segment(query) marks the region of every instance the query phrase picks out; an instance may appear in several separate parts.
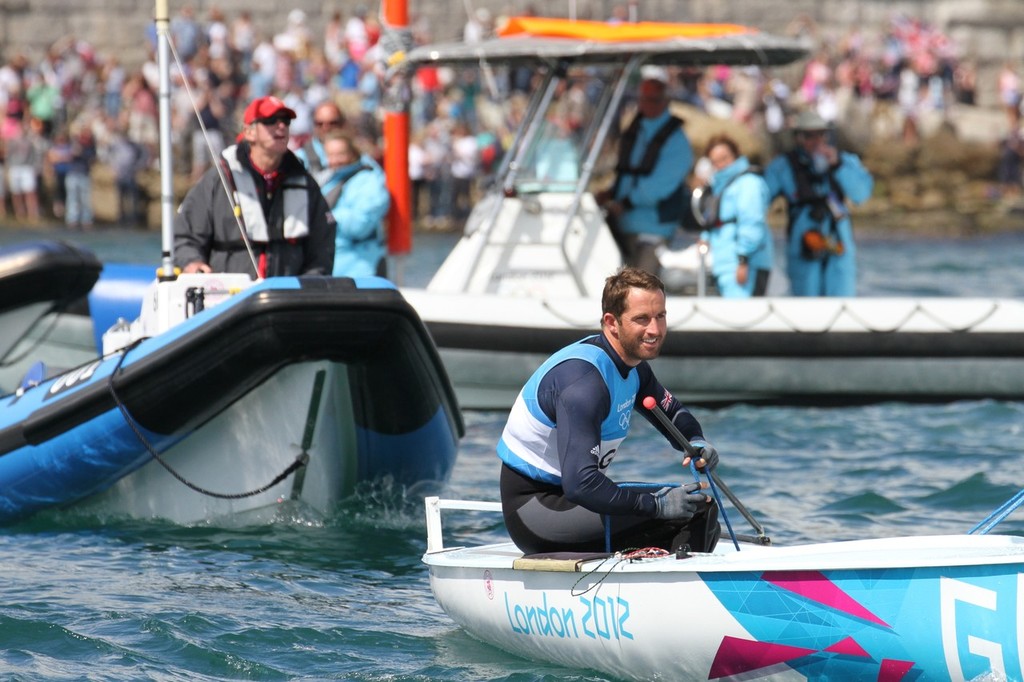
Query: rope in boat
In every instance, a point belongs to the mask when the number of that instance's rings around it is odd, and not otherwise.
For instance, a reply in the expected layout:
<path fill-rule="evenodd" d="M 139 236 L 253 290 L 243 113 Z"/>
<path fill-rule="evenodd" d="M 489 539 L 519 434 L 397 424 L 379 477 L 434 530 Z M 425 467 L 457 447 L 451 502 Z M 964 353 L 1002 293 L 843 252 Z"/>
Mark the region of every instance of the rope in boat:
<path fill-rule="evenodd" d="M 46 315 L 41 317 L 33 323 L 25 333 L 20 337 L 16 343 L 12 344 L 9 353 L 13 351 L 17 345 L 19 343 L 30 335 L 42 322 L 48 316 L 52 316 L 48 325 L 36 340 L 32 343 L 21 353 L 13 357 L 3 356 L 0 360 L 0 367 L 5 368 L 9 367 L 23 360 L 36 350 L 41 347 L 55 329 L 61 317 L 65 312 L 63 307 L 51 309 Z"/>
<path fill-rule="evenodd" d="M 182 84 L 188 97 L 211 158 L 211 165 L 217 170 L 218 176 L 232 210 L 241 240 L 245 247 L 254 270 L 258 275 L 259 269 L 251 240 L 242 221 L 241 209 L 237 199 L 237 193 L 233 189 L 233 183 L 227 176 L 224 170 L 220 155 L 216 153 L 192 91 L 186 71 L 171 36 L 167 35 L 166 40 L 182 79 Z"/>
<path fill-rule="evenodd" d="M 632 548 L 623 550 L 601 561 L 592 569 L 583 574 L 570 589 L 570 594 L 575 597 L 582 596 L 599 587 L 613 570 L 619 565 L 625 562 L 631 563 L 645 559 L 668 557 L 671 553 L 661 547 L 646 547 L 644 548 Z M 603 572 L 602 577 L 579 593 L 576 589 L 581 582 L 597 573 L 610 559 L 615 561 Z"/>
<path fill-rule="evenodd" d="M 719 508 L 720 512 L 728 530 L 731 539 L 737 552 L 740 551 L 737 535 L 733 529 L 731 522 L 722 502 L 717 486 L 712 476 L 710 471 L 706 471 L 706 475 L 707 481 Z M 696 458 L 692 457 L 689 465 L 696 481 L 700 484 L 700 473 L 695 464 Z"/>
<path fill-rule="evenodd" d="M 114 369 L 107 380 L 108 390 L 126 422 L 135 434 L 139 441 L 156 461 L 176 479 L 190 489 L 200 494 L 220 499 L 241 499 L 261 494 L 279 483 L 308 463 L 309 455 L 305 452 L 300 453 L 290 465 L 270 482 L 256 489 L 247 492 L 230 494 L 211 491 L 189 481 L 167 464 L 141 431 L 122 400 L 117 395 L 114 385 L 114 378 L 120 370 L 128 352 L 140 344 L 144 339 L 139 339 L 121 350 L 121 354 Z"/>

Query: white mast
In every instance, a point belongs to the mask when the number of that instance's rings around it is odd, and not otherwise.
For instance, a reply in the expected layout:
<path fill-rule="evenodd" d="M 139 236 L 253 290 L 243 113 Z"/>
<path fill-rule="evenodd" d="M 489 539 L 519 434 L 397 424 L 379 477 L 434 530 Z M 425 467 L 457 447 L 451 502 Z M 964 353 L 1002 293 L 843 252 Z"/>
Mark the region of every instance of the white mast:
<path fill-rule="evenodd" d="M 159 278 L 163 280 L 174 279 L 172 252 L 173 248 L 173 226 L 174 206 L 171 135 L 171 100 L 169 66 L 169 22 L 168 0 L 156 0 L 155 18 L 158 53 L 159 83 L 159 159 L 160 163 L 162 259 L 162 264 Z"/>

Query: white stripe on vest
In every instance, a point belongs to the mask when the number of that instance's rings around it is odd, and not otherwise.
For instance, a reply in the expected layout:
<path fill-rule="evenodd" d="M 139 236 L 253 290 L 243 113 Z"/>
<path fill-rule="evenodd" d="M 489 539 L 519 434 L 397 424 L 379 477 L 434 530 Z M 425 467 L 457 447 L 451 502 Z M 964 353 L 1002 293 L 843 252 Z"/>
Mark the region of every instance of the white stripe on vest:
<path fill-rule="evenodd" d="M 243 223 L 251 240 L 258 243 L 266 243 L 270 241 L 267 222 L 258 195 L 258 191 L 250 174 L 239 162 L 237 156 L 237 145 L 232 145 L 223 150 L 222 154 L 228 166 L 236 191 L 236 199 L 241 210 Z M 297 175 L 286 178 L 282 187 L 284 194 L 284 214 L 283 235 L 285 239 L 299 239 L 307 237 L 309 233 L 308 216 L 309 212 L 307 182 L 306 175 Z"/>

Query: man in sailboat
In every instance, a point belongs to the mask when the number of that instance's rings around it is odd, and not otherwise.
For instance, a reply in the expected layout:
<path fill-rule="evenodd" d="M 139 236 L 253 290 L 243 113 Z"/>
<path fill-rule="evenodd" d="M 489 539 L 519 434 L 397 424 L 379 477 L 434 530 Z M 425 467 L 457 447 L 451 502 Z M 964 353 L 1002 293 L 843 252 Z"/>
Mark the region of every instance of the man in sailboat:
<path fill-rule="evenodd" d="M 693 149 L 682 127 L 682 121 L 670 114 L 666 83 L 657 72 L 649 72 L 650 76 L 640 82 L 637 100 L 637 115 L 620 139 L 615 181 L 610 189 L 597 194 L 597 199 L 604 210 L 623 255 L 625 264 L 643 269 L 654 274 L 660 273 L 659 249 L 671 240 L 680 224 L 684 182 L 693 164 Z"/>
<path fill-rule="evenodd" d="M 330 275 L 333 268 L 336 225 L 330 209 L 316 181 L 288 148 L 289 124 L 297 114 L 276 97 L 268 96 L 253 100 L 244 111 L 244 127 L 237 143 L 225 149 L 218 160 L 223 180 L 216 167 L 209 169 L 195 186 L 190 189 L 178 210 L 174 226 L 174 262 L 184 273 L 203 272 L 244 272 L 257 277 L 312 275 Z"/>
<path fill-rule="evenodd" d="M 687 545 L 694 551 L 712 551 L 720 535 L 716 505 L 697 482 L 675 487 L 662 484 L 617 485 L 606 472 L 627 432 L 635 408 L 679 450 L 684 448 L 643 404 L 644 398 L 653 397 L 676 427 L 702 455 L 696 466 L 710 472 L 718 462 L 717 450 L 705 441 L 700 423 L 656 378 L 648 362 L 658 356 L 666 335 L 665 291 L 661 280 L 646 271 L 627 267 L 606 280 L 602 301 L 602 332 L 572 344 L 553 354 L 527 382 L 514 403 L 496 450 L 502 462 L 500 485 L 505 522 L 512 541 L 527 554 L 567 551 L 592 552 L 654 546 L 675 552 Z"/>

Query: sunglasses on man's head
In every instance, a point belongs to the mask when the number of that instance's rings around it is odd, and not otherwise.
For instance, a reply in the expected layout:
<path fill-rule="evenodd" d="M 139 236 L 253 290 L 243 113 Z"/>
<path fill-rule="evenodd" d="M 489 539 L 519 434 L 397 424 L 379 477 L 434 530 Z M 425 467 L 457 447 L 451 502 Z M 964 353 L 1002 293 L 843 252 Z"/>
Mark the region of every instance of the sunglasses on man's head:
<path fill-rule="evenodd" d="M 291 118 L 285 115 L 277 115 L 269 117 L 257 119 L 257 122 L 268 127 L 273 127 L 280 123 L 283 123 L 290 126 Z"/>

